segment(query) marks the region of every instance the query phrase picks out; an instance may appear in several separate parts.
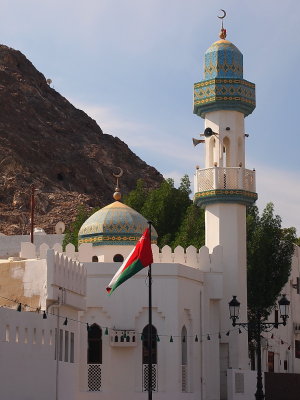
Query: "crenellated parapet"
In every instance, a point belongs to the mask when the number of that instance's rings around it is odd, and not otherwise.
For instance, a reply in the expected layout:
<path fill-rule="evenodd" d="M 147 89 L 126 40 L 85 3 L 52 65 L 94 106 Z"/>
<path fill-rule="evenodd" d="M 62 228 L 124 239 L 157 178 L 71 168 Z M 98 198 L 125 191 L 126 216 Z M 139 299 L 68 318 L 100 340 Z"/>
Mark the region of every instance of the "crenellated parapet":
<path fill-rule="evenodd" d="M 37 249 L 32 243 L 23 243 L 21 254 L 24 258 L 38 258 L 50 260 L 52 256 L 49 259 L 49 254 L 55 254 L 53 282 L 54 285 L 66 287 L 67 289 L 81 292 L 78 283 L 78 276 L 83 276 L 87 272 L 82 273 L 84 262 L 92 262 L 95 255 L 95 248 L 90 244 L 81 244 L 77 253 L 73 244 L 68 244 L 63 254 L 61 245 L 57 244 L 51 250 L 47 244 L 43 244 Z M 160 249 L 156 244 L 152 244 L 152 248 L 154 263 L 174 263 L 181 264 L 205 271 L 220 271 L 220 267 L 223 263 L 222 246 L 216 246 L 211 253 L 205 245 L 199 249 L 193 246 L 185 248 L 178 246 L 172 251 L 171 247 L 167 245 Z M 97 259 L 99 263 L 104 262 L 113 262 L 113 257 L 116 251 L 116 246 L 107 246 L 107 248 L 103 246 L 101 249 L 103 254 L 97 253 Z M 132 246 L 125 247 L 124 245 L 117 249 L 125 257 L 131 252 Z M 70 277 L 77 277 L 76 284 Z"/>
<path fill-rule="evenodd" d="M 193 246 L 189 246 L 185 251 L 183 247 L 178 246 L 172 251 L 171 247 L 166 245 L 161 249 L 156 245 L 152 245 L 153 259 L 155 263 L 173 263 L 182 264 L 191 267 L 199 269 L 203 271 L 212 272 L 210 271 L 218 272 L 222 270 L 223 260 L 223 253 L 221 245 L 214 248 L 212 253 L 209 253 L 209 249 L 205 246 L 201 247 L 199 250 Z"/>
<path fill-rule="evenodd" d="M 29 259 L 45 259 L 47 254 L 48 249 L 52 249 L 58 253 L 62 253 L 63 251 L 62 245 L 59 243 L 55 243 L 51 246 L 50 247 L 48 243 L 43 243 L 40 245 L 36 245 L 30 242 L 22 242 L 21 245 L 21 250 L 19 254 L 20 258 Z"/>
<path fill-rule="evenodd" d="M 84 296 L 86 296 L 86 270 L 82 263 L 72 259 L 61 253 L 57 253 L 52 249 L 48 249 L 46 258 L 47 262 L 47 299 L 59 300 L 60 304 L 68 305 L 80 310 L 85 310 L 85 301 Z"/>

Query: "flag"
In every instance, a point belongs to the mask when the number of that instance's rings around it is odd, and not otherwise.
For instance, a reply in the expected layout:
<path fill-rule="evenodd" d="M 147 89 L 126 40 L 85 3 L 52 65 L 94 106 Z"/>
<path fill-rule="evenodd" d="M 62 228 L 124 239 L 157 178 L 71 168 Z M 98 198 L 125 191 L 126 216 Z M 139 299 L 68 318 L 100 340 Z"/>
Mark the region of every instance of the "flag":
<path fill-rule="evenodd" d="M 147 228 L 137 243 L 135 247 L 123 263 L 115 275 L 106 289 L 109 295 L 120 285 L 128 279 L 134 275 L 142 269 L 148 266 L 153 263 L 153 257 L 152 253 L 150 236 L 150 232 L 149 228 Z"/>

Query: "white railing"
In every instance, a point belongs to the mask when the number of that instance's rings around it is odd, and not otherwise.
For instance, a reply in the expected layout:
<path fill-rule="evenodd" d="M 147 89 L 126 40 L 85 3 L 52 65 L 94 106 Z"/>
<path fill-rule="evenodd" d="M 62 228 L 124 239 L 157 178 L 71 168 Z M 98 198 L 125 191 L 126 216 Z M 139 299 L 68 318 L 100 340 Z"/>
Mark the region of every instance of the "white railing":
<path fill-rule="evenodd" d="M 201 192 L 218 189 L 238 189 L 247 191 L 252 192 L 256 192 L 255 175 L 255 171 L 254 171 L 239 167 L 230 167 L 226 168 L 220 167 L 211 167 L 213 168 L 200 169 L 196 170 L 195 183 L 195 192 Z"/>
<path fill-rule="evenodd" d="M 143 372 L 142 391 L 148 391 L 149 385 L 149 365 L 147 364 L 143 364 Z M 158 391 L 158 371 L 157 364 L 152 364 L 152 391 Z"/>
<path fill-rule="evenodd" d="M 101 391 L 102 383 L 102 364 L 88 364 L 88 391 L 92 392 L 96 392 Z"/>

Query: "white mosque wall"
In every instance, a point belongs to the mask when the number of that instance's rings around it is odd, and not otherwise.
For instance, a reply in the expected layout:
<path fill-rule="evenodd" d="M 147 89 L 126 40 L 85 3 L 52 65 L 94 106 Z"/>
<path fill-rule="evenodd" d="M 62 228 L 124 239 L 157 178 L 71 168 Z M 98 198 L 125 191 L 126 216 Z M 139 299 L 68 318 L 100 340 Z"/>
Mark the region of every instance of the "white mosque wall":
<path fill-rule="evenodd" d="M 21 242 L 30 242 L 30 235 L 12 235 L 8 236 L 2 235 L 0 237 L 0 258 L 6 258 L 12 256 L 19 256 L 21 249 Z M 63 234 L 48 234 L 40 235 L 36 234 L 34 237 L 34 241 L 37 247 L 44 243 L 46 243 L 49 247 L 53 247 L 55 243 L 61 244 L 63 240 L 64 236 Z"/>
<path fill-rule="evenodd" d="M 82 264 L 60 253 L 55 253 L 53 249 L 48 249 L 46 255 L 46 259 L 20 259 L 12 258 L 5 260 L 0 260 L 0 275 L 2 288 L 0 298 L 0 305 L 8 307 L 13 307 L 19 302 L 23 304 L 27 304 L 30 310 L 40 308 L 44 310 L 49 303 L 59 301 L 64 304 L 71 306 L 79 310 L 85 310 L 86 282 L 86 269 Z M 30 243 L 24 243 L 27 245 L 34 246 Z"/>
<path fill-rule="evenodd" d="M 104 329 L 109 327 L 109 336 L 103 336 L 103 387 L 101 395 L 104 399 L 144 399 L 147 394 L 142 392 L 142 348 L 141 333 L 148 322 L 148 300 L 147 269 L 143 270 L 122 285 L 108 297 L 105 289 L 120 264 L 114 263 L 86 263 L 87 273 L 87 312 L 85 316 L 89 324 L 97 323 Z M 203 272 L 197 269 L 174 263 L 154 263 L 152 267 L 153 284 L 152 289 L 153 324 L 157 330 L 160 340 L 157 344 L 158 348 L 158 394 L 153 396 L 162 399 L 182 399 L 182 387 L 181 332 L 184 325 L 187 329 L 188 379 L 188 392 L 183 395 L 188 399 L 201 399 L 202 342 L 201 340 L 202 324 L 199 311 L 201 294 L 203 283 Z M 126 347 L 110 345 L 110 337 L 114 332 L 112 328 L 119 330 L 134 330 L 136 334 L 136 345 Z M 80 376 L 87 377 L 86 366 L 83 362 Z M 78 398 L 85 399 L 84 390 Z M 198 343 L 194 340 L 198 334 Z M 174 341 L 170 342 L 171 334 Z M 133 369 L 127 366 L 133 364 Z M 86 385 L 83 378 L 83 388 Z M 118 385 L 114 384 L 117 378 Z"/>
<path fill-rule="evenodd" d="M 256 379 L 257 375 L 256 371 L 243 370 L 239 369 L 227 369 L 227 381 L 228 395 L 228 399 L 233 400 L 250 400 L 255 398 L 256 384 Z"/>
<path fill-rule="evenodd" d="M 295 251 L 293 256 L 291 273 L 288 281 L 281 292 L 285 294 L 290 301 L 289 316 L 286 326 L 280 325 L 278 329 L 274 329 L 267 333 L 263 333 L 262 350 L 263 355 L 262 362 L 262 366 L 264 371 L 268 372 L 269 368 L 268 363 L 268 353 L 274 353 L 274 372 L 287 373 L 300 373 L 300 358 L 295 357 L 295 341 L 300 341 L 300 293 L 297 292 L 297 277 L 299 280 L 300 274 L 300 247 L 295 246 Z M 270 323 L 275 321 L 275 311 L 273 311 L 269 318 Z M 279 316 L 279 322 L 283 321 Z"/>
<path fill-rule="evenodd" d="M 161 250 L 157 245 L 153 244 L 152 246 L 153 258 L 154 263 L 176 263 L 193 267 L 205 271 L 213 271 L 218 272 L 222 271 L 223 255 L 222 246 L 215 246 L 210 254 L 208 248 L 204 246 L 198 250 L 193 245 L 184 250 L 181 246 L 176 247 L 173 252 L 171 247 L 166 245 Z M 129 254 L 132 249 L 132 246 L 92 246 L 92 244 L 83 244 L 79 246 L 79 252 L 77 254 L 73 245 L 69 245 L 66 249 L 65 254 L 70 257 L 74 257 L 81 262 L 91 262 L 94 256 L 98 257 L 98 262 L 113 262 L 113 257 L 117 254 L 121 254 L 125 259 Z"/>
<path fill-rule="evenodd" d="M 154 263 L 176 263 L 200 269 L 200 270 L 210 272 L 222 272 L 223 254 L 222 246 L 215 246 L 210 254 L 208 247 L 204 246 L 198 249 L 191 245 L 186 249 L 179 246 L 173 250 L 167 245 L 161 249 L 153 243 L 152 248 Z M 126 258 L 132 250 L 133 246 L 125 246 L 121 245 L 111 246 L 92 246 L 92 244 L 81 244 L 77 253 L 73 244 L 67 244 L 64 254 L 68 257 L 83 263 L 92 261 L 93 257 L 97 257 L 99 262 L 113 262 L 114 255 L 119 254 Z M 20 244 L 20 258 L 38 258 L 42 259 L 46 258 L 47 250 L 51 247 L 58 253 L 62 253 L 62 247 L 60 243 L 56 242 L 51 246 L 46 242 L 38 245 L 29 242 L 25 242 Z"/>
<path fill-rule="evenodd" d="M 6 307 L 16 307 L 19 302 L 27 305 L 29 309 L 41 308 L 45 309 L 47 296 L 46 281 L 47 269 L 46 260 L 23 260 L 11 258 L 7 260 L 0 260 L 0 278 L 1 284 L 0 305 Z"/>
<path fill-rule="evenodd" d="M 64 318 L 57 319 L 56 315 L 48 314 L 48 319 L 43 319 L 41 313 L 31 312 L 18 312 L 12 309 L 0 308 L 0 346 L 1 394 L 1 400 L 23 400 L 28 399 L 33 400 L 74 399 L 76 390 L 76 379 L 78 368 L 78 354 L 77 350 L 78 332 L 78 323 L 70 319 L 67 326 L 63 325 Z M 77 313 L 67 308 L 62 308 L 61 315 L 77 320 Z M 73 350 L 71 346 L 71 334 L 74 339 L 74 357 L 70 357 Z M 63 340 L 56 342 L 56 329 Z M 56 398 L 56 389 L 59 393 Z"/>
<path fill-rule="evenodd" d="M 52 248 L 47 251 L 47 296 L 48 300 L 55 300 L 59 299 L 64 304 L 71 306 L 79 310 L 85 310 L 86 283 L 86 268 L 79 262 L 70 258 L 63 254 L 55 252 Z"/>

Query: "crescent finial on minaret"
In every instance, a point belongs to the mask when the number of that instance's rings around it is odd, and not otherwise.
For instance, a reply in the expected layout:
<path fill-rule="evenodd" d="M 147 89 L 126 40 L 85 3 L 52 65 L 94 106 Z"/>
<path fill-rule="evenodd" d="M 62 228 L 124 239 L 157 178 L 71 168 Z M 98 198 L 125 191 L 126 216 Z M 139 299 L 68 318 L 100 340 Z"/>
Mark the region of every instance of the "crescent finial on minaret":
<path fill-rule="evenodd" d="M 117 174 L 113 173 L 113 176 L 117 179 L 116 184 L 115 191 L 113 195 L 113 197 L 116 201 L 120 201 L 122 195 L 121 194 L 119 186 L 119 178 L 121 178 L 123 174 L 123 169 L 119 167 L 116 168 L 120 171 Z"/>
<path fill-rule="evenodd" d="M 224 30 L 223 24 L 223 20 L 226 16 L 227 15 L 225 10 L 221 9 L 220 11 L 224 12 L 222 16 L 218 16 L 218 18 L 222 20 L 221 30 L 219 34 L 220 39 L 226 39 L 227 33 L 225 28 Z"/>

